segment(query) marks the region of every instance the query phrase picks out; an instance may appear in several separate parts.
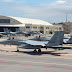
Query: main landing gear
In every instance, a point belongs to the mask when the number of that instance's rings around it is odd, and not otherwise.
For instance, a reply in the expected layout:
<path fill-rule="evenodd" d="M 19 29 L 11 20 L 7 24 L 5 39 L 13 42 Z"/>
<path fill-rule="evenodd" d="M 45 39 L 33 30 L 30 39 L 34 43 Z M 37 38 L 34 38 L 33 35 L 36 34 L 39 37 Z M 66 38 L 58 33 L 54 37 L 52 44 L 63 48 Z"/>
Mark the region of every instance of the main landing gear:
<path fill-rule="evenodd" d="M 18 46 L 17 48 L 17 52 L 19 52 Z"/>
<path fill-rule="evenodd" d="M 36 53 L 38 51 L 36 49 L 32 52 Z"/>
<path fill-rule="evenodd" d="M 38 49 L 38 53 L 41 53 L 41 49 Z"/>
<path fill-rule="evenodd" d="M 38 53 L 36 52 L 41 53 L 41 49 L 38 49 L 38 52 L 36 49 L 32 52 Z"/>

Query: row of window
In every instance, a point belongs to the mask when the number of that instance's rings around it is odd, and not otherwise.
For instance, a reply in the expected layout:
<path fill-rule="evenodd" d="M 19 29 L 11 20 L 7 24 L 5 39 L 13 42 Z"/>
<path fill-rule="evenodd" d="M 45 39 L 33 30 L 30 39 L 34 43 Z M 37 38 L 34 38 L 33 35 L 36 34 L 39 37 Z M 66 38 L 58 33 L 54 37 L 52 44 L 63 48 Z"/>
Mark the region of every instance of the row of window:
<path fill-rule="evenodd" d="M 46 29 L 49 29 L 49 27 L 46 27 Z"/>
<path fill-rule="evenodd" d="M 0 23 L 10 23 L 10 19 L 0 19 Z"/>
<path fill-rule="evenodd" d="M 40 28 L 43 29 L 45 27 L 38 27 L 40 30 Z M 37 27 L 30 27 L 32 28 L 37 29 Z M 29 27 L 31 26 L 26 26 L 26 28 L 31 28 Z M 49 29 L 49 27 L 46 27 L 46 29 Z"/>
<path fill-rule="evenodd" d="M 59 28 L 54 28 L 57 29 L 61 29 L 59 30 L 63 29 L 61 27 Z"/>
<path fill-rule="evenodd" d="M 26 26 L 26 28 L 30 28 L 30 26 Z"/>

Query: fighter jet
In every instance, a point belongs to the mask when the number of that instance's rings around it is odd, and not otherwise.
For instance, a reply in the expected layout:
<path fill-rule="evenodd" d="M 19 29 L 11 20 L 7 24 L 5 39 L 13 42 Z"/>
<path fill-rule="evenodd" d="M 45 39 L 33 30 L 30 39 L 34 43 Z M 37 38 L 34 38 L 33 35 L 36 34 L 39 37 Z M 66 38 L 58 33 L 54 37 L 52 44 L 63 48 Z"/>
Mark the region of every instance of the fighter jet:
<path fill-rule="evenodd" d="M 13 32 L 11 31 L 7 29 L 7 31 L 9 31 L 9 33 L 13 35 L 18 34 L 22 34 L 26 36 L 31 36 L 31 34 L 40 34 L 38 32 L 26 31 L 27 32 L 22 31 L 18 28 L 17 27 L 15 32 Z"/>
<path fill-rule="evenodd" d="M 47 37 L 45 36 L 41 37 L 40 35 L 29 39 L 28 40 L 40 41 L 48 41 L 52 38 L 51 37 Z"/>
<path fill-rule="evenodd" d="M 66 44 L 72 44 L 72 36 L 71 36 L 68 38 L 63 40 L 63 43 Z"/>
<path fill-rule="evenodd" d="M 38 48 L 38 52 L 41 52 L 41 47 L 45 47 L 47 49 L 49 47 L 59 47 L 60 49 L 61 45 L 61 44 L 63 41 L 64 32 L 62 31 L 56 31 L 52 38 L 51 37 L 50 41 L 38 41 L 28 40 L 14 39 L 15 38 L 10 39 L 10 38 L 4 41 L 1 41 L 0 44 L 4 44 L 17 45 L 19 46 L 19 48 L 23 48 L 30 49 L 34 49 L 34 52 L 37 52 L 36 48 L 37 50 Z M 19 50 L 17 46 L 17 51 L 19 51 Z"/>
<path fill-rule="evenodd" d="M 37 36 L 29 39 L 28 40 L 41 41 L 48 41 L 52 38 L 50 37 L 45 37 L 47 36 L 40 37 L 42 36 Z M 64 36 L 63 40 L 64 41 L 60 43 L 62 44 L 63 42 L 64 44 L 68 43 L 72 43 L 71 40 L 72 40 L 71 36 Z"/>
<path fill-rule="evenodd" d="M 40 37 L 37 36 L 33 38 L 28 39 L 30 40 L 39 41 L 48 41 L 52 38 L 50 37 L 49 37 L 43 36 L 45 37 L 38 36 Z M 61 41 L 60 43 L 61 45 L 66 44 L 72 44 L 72 36 L 64 36 L 63 41 L 64 42 Z"/>
<path fill-rule="evenodd" d="M 16 34 L 24 34 L 24 32 L 22 30 L 21 32 L 19 28 L 16 28 L 16 32 L 15 30 Z"/>
<path fill-rule="evenodd" d="M 10 31 L 10 30 L 7 29 L 9 28 L 4 28 L 4 32 L 0 32 L 0 34 L 4 35 L 8 35 L 6 36 L 11 35 L 15 35 L 15 33 Z"/>
<path fill-rule="evenodd" d="M 8 35 L 9 33 L 10 32 L 6 29 L 8 28 L 4 28 L 4 32 L 0 32 L 0 34 L 4 35 Z"/>
<path fill-rule="evenodd" d="M 10 32 L 12 31 L 8 30 L 8 28 L 4 28 L 4 32 L 0 32 L 0 34 L 5 35 L 10 35 L 8 34 L 13 35 L 16 33 L 14 32 Z"/>

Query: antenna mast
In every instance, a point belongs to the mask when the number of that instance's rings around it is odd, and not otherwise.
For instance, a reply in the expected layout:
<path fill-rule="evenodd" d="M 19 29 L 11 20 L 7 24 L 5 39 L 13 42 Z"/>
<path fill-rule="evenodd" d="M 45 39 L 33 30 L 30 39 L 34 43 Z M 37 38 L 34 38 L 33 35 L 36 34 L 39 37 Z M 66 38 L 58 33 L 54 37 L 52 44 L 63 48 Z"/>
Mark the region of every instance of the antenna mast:
<path fill-rule="evenodd" d="M 66 14 L 66 23 L 67 21 L 67 12 Z"/>

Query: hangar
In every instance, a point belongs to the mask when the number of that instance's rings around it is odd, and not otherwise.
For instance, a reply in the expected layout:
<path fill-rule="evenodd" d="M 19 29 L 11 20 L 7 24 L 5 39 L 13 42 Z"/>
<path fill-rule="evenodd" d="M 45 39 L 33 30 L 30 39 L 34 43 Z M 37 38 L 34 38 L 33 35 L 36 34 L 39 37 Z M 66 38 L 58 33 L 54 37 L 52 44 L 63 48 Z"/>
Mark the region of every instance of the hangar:
<path fill-rule="evenodd" d="M 15 31 L 15 28 L 20 28 L 20 30 L 25 31 L 32 31 L 43 32 L 45 34 L 51 32 L 52 30 L 53 25 L 45 21 L 35 19 L 23 18 L 19 17 L 5 16 L 0 16 L 0 31 L 3 32 L 5 27 L 6 28 L 7 28 L 11 30 L 11 31 Z"/>

